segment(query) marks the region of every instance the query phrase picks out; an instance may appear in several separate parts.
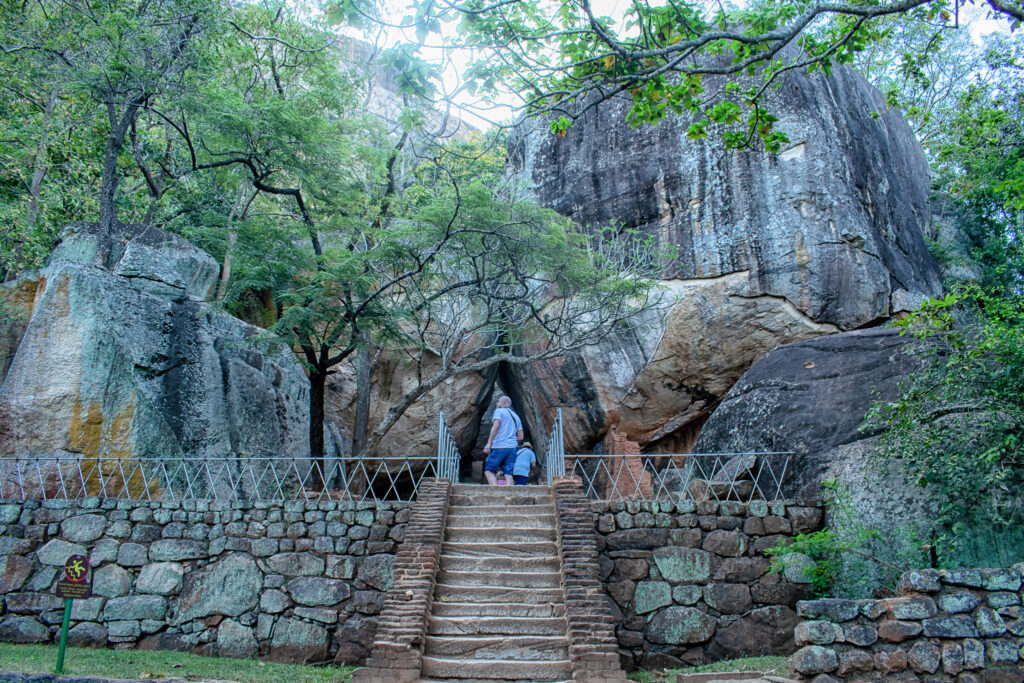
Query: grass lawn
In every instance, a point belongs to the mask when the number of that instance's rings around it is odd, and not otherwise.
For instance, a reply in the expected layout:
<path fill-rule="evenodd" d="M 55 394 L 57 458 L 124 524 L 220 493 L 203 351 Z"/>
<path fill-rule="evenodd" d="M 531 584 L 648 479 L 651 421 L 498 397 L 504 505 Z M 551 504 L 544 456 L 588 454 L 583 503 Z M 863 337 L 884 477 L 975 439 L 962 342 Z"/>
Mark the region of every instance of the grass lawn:
<path fill-rule="evenodd" d="M 675 683 L 677 674 L 717 672 L 746 671 L 756 671 L 779 676 L 787 676 L 789 658 L 785 656 L 762 656 L 721 661 L 699 666 L 678 669 L 637 671 L 628 676 L 629 680 L 645 683 Z"/>
<path fill-rule="evenodd" d="M 253 660 L 207 657 L 168 651 L 106 650 L 69 647 L 65 654 L 65 675 L 87 675 L 133 679 L 155 679 L 175 677 L 190 680 L 223 680 L 241 683 L 264 683 L 268 681 L 286 681 L 290 683 L 317 683 L 349 681 L 355 667 L 317 667 L 261 662 Z M 24 673 L 52 673 L 56 667 L 57 645 L 24 645 L 0 644 L 0 671 Z"/>

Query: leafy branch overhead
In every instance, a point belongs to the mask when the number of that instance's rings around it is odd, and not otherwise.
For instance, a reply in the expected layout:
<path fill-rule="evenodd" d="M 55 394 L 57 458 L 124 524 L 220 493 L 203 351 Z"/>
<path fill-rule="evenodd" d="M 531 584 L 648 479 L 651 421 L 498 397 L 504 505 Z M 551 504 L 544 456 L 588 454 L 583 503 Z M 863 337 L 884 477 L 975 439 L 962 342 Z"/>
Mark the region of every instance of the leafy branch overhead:
<path fill-rule="evenodd" d="M 770 150 L 777 150 L 786 137 L 772 128 L 777 118 L 763 107 L 763 95 L 785 72 L 796 69 L 829 71 L 833 64 L 851 64 L 857 54 L 884 37 L 890 16 L 953 26 L 958 20 L 959 0 L 899 0 L 892 2 L 773 2 L 762 0 L 744 4 L 742 9 L 721 4 L 674 0 L 656 3 L 632 0 L 620 18 L 602 17 L 590 0 L 424 0 L 411 6 L 409 16 L 398 22 L 380 14 L 375 4 L 365 0 L 344 0 L 333 5 L 335 20 L 377 21 L 389 26 L 415 29 L 421 43 L 456 49 L 470 47 L 475 55 L 465 73 L 475 93 L 516 99 L 525 110 L 549 118 L 551 131 L 563 136 L 572 123 L 589 110 L 612 97 L 629 97 L 633 103 L 628 119 L 635 125 L 655 123 L 670 114 L 691 116 L 690 137 L 705 138 L 710 128 L 722 128 L 727 146 L 742 147 L 759 138 Z M 1024 17 L 1024 6 L 1016 0 L 987 0 L 990 12 L 1016 29 Z"/>

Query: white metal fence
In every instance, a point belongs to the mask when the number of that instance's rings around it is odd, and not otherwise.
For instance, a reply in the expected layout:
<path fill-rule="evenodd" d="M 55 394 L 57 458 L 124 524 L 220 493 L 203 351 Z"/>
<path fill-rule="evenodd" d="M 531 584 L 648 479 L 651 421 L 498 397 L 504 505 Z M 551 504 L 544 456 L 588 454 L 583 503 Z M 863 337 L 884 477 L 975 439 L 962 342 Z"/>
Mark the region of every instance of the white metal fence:
<path fill-rule="evenodd" d="M 0 458 L 0 500 L 106 498 L 173 501 L 193 499 L 224 501 L 334 500 L 373 501 L 415 499 L 422 481 L 427 478 L 451 475 L 451 457 L 426 458 L 392 457 L 366 459 L 346 458 L 327 458 L 323 462 L 307 459 L 234 457 L 207 459 L 168 458 L 159 460 L 138 459 L 42 457 Z"/>
<path fill-rule="evenodd" d="M 785 498 L 784 484 L 792 453 L 787 452 L 757 453 L 604 455 L 566 455 L 564 468 L 570 475 L 580 477 L 587 497 L 604 500 L 668 500 L 672 501 L 733 500 L 747 502 L 756 498 L 771 501 Z"/>

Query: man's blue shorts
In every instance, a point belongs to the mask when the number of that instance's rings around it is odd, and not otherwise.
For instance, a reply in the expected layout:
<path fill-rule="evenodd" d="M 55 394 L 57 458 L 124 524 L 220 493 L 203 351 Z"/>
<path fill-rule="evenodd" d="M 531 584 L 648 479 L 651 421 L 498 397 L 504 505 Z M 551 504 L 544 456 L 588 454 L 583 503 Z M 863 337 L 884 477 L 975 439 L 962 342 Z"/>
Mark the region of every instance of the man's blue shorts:
<path fill-rule="evenodd" d="M 492 448 L 485 461 L 485 471 L 497 472 L 499 469 L 505 474 L 511 475 L 517 458 L 517 448 Z"/>

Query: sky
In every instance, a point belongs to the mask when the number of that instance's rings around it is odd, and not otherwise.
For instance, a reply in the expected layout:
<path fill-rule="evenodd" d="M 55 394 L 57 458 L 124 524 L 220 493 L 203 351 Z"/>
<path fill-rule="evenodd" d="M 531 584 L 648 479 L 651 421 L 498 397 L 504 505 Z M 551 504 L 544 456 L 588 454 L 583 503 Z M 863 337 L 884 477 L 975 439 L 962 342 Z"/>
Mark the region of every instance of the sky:
<path fill-rule="evenodd" d="M 454 101 L 463 107 L 461 115 L 466 122 L 481 130 L 486 130 L 496 123 L 507 122 L 515 117 L 515 99 L 511 96 L 497 100 L 492 106 L 464 91 L 453 97 Z M 967 27 L 975 45 L 982 45 L 985 37 L 994 33 L 1009 34 L 1008 23 L 1005 19 L 994 19 L 988 5 L 981 0 L 968 0 L 959 10 L 959 24 Z M 461 73 L 472 58 L 467 54 L 450 55 L 444 66 L 443 88 L 452 91 L 458 89 L 461 82 Z M 632 0 L 590 0 L 595 12 L 598 16 L 623 17 Z M 416 42 L 413 31 L 389 30 L 383 40 L 387 45 L 402 42 L 412 43 Z M 392 16 L 396 20 L 410 13 L 406 0 L 387 0 Z M 441 49 L 426 47 L 420 56 L 440 64 L 445 54 Z M 746 4 L 746 0 L 726 0 L 727 4 L 741 7 Z M 437 35 L 432 35 L 427 42 L 436 42 Z M 704 0 L 709 4 L 717 0 Z"/>

